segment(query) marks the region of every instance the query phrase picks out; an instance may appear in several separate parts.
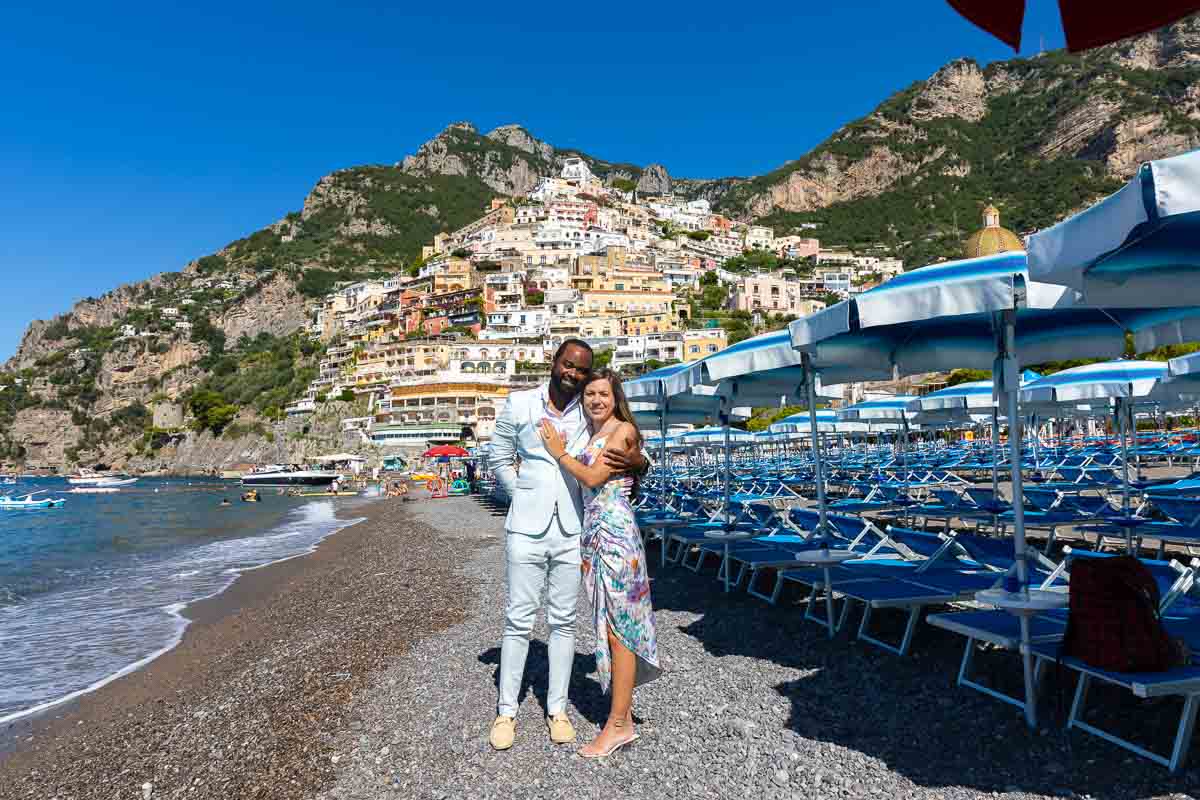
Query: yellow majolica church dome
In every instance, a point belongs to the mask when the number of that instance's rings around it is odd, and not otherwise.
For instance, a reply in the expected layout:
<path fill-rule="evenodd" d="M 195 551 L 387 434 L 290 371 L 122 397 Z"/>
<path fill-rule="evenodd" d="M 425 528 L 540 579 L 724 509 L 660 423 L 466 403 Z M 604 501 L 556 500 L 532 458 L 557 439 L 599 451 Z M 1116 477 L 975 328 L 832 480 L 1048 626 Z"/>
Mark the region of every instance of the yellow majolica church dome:
<path fill-rule="evenodd" d="M 983 211 L 984 227 L 974 233 L 967 239 L 965 247 L 965 254 L 967 258 L 972 258 L 997 254 L 1004 252 L 1024 250 L 1024 245 L 1021 239 L 1013 232 L 999 225 L 999 210 L 993 205 L 989 204 Z"/>

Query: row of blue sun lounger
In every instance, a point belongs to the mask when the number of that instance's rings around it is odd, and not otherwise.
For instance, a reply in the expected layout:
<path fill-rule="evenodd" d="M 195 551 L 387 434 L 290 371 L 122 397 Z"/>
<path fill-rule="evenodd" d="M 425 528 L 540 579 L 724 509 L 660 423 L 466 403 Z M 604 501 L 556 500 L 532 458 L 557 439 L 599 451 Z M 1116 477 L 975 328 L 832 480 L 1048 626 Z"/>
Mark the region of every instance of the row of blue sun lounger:
<path fill-rule="evenodd" d="M 901 655 L 909 653 L 923 611 L 964 604 L 984 589 L 998 587 L 1015 567 L 1011 540 L 963 532 L 933 532 L 886 524 L 853 514 L 830 513 L 827 530 L 818 531 L 819 514 L 813 509 L 791 505 L 789 498 L 748 494 L 732 497 L 729 517 L 712 513 L 712 499 L 671 492 L 669 504 L 652 490 L 642 499 L 639 517 L 644 530 L 661 541 L 661 559 L 699 571 L 715 563 L 717 577 L 775 604 L 790 584 L 804 591 L 803 615 L 839 630 L 847 626 L 855 608 L 860 608 L 856 638 Z M 1066 628 L 1066 611 L 1041 613 L 1031 620 L 1035 653 L 1041 664 L 1056 663 L 1080 676 L 1068 723 L 1177 771 L 1187 754 L 1200 697 L 1200 667 L 1185 667 L 1145 676 L 1100 672 L 1072 659 L 1059 659 L 1057 646 Z M 1124 687 L 1137 697 L 1182 696 L 1184 705 L 1170 755 L 1159 755 L 1084 720 L 1089 685 L 1098 680 Z M 1016 652 L 1021 638 L 1018 619 L 1004 611 L 974 608 L 926 615 L 928 624 L 966 637 L 957 683 L 1021 707 L 1025 701 L 979 682 L 972 670 L 974 655 L 980 643 Z M 1197 566 L 1159 559 L 1142 559 L 1160 584 L 1164 618 L 1172 634 L 1188 639 L 1200 653 L 1200 604 L 1191 597 Z M 1034 584 L 1065 591 L 1073 558 L 1105 557 L 1098 553 L 1064 548 L 1065 557 L 1056 564 L 1040 554 L 1034 554 Z M 1153 532 L 1176 526 L 1200 536 L 1200 499 L 1168 498 L 1162 501 L 1172 518 Z M 825 570 L 796 559 L 795 554 L 823 541 L 829 547 L 851 550 L 862 557 L 831 568 L 826 586 Z M 890 642 L 873 628 L 874 612 L 884 608 L 906 614 L 903 632 Z M 711 539 L 713 531 L 753 532 L 759 535 L 732 543 Z M 829 596 L 842 604 L 836 619 L 828 619 L 819 599 Z M 1073 499 L 1070 514 L 1102 511 L 1087 500 Z M 1054 494 L 1059 507 L 1065 501 Z"/>

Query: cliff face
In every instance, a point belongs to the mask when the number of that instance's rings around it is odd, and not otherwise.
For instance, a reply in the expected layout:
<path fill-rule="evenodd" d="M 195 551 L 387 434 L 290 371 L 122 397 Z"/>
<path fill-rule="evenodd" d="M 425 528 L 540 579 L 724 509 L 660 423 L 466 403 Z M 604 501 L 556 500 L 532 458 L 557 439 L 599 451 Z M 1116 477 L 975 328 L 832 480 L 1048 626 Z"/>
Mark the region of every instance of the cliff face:
<path fill-rule="evenodd" d="M 938 176 L 978 176 L 979 195 L 991 195 L 1004 211 L 1007 202 L 1023 224 L 1039 225 L 1077 203 L 1092 199 L 1094 190 L 1128 178 L 1141 162 L 1200 146 L 1200 18 L 1193 17 L 1157 31 L 1078 56 L 1057 52 L 980 67 L 971 60 L 958 60 L 885 101 L 872 113 L 841 128 L 811 152 L 773 172 L 729 188 L 717 200 L 723 210 L 741 219 L 769 217 L 774 224 L 835 206 L 890 196 Z M 1016 180 L 1035 170 L 1034 159 L 1063 161 L 1058 173 L 1076 190 L 1070 200 L 1051 209 L 1031 209 L 1035 203 L 1008 190 L 996 173 L 1003 171 Z M 882 229 L 869 232 L 882 242 Z"/>
<path fill-rule="evenodd" d="M 99 394 L 91 409 L 96 415 L 104 416 L 135 403 L 144 403 L 153 394 L 161 394 L 173 400 L 181 395 L 198 375 L 198 370 L 186 369 L 207 354 L 207 348 L 184 339 L 161 344 L 143 339 L 129 339 L 103 355 L 97 374 L 96 384 Z M 161 352 L 154 351 L 163 347 Z"/>
<path fill-rule="evenodd" d="M 422 145 L 416 154 L 406 157 L 402 163 L 402 169 L 406 174 L 422 177 L 437 175 L 476 178 L 497 194 L 510 195 L 527 192 L 534 188 L 539 174 L 544 174 L 553 164 L 553 155 L 545 155 L 549 146 L 539 142 L 518 126 L 505 126 L 482 138 L 471 122 L 454 123 L 436 137 Z"/>
<path fill-rule="evenodd" d="M 302 327 L 307 321 L 305 298 L 297 291 L 295 283 L 284 275 L 280 274 L 265 282 L 260 289 L 218 316 L 215 322 L 230 342 L 242 336 L 254 337 L 263 332 L 279 336 L 286 335 Z"/>
<path fill-rule="evenodd" d="M 78 427 L 73 424 L 70 412 L 65 410 L 42 408 L 30 408 L 18 412 L 8 432 L 10 440 L 25 449 L 25 463 L 41 465 L 59 465 L 67 463 L 66 451 L 80 440 L 82 435 Z"/>
<path fill-rule="evenodd" d="M 1057 52 L 982 66 L 959 59 L 883 101 L 870 115 L 846 124 L 809 152 L 760 177 L 674 178 L 663 165 L 613 162 L 541 141 L 520 125 L 503 125 L 483 135 L 468 121 L 453 124 L 398 163 L 341 169 L 320 179 L 296 212 L 173 273 L 165 273 L 83 301 L 53 320 L 31 322 L 15 354 L 0 372 L 0 393 L 11 392 L 11 402 L 0 403 L 0 462 L 63 466 L 75 460 L 192 469 L 246 460 L 297 458 L 308 435 L 267 419 L 300 376 L 300 361 L 270 367 L 281 381 L 268 405 L 226 386 L 237 399 L 237 435 L 198 433 L 186 401 L 193 392 L 241 369 L 260 368 L 239 344 L 264 338 L 262 348 L 293 347 L 314 303 L 337 281 L 395 272 L 411 264 L 431 237 L 476 220 L 492 198 L 529 192 L 540 175 L 556 174 L 568 158 L 583 158 L 605 183 L 629 182 L 641 192 L 703 198 L 736 219 L 770 225 L 780 234 L 802 231 L 832 245 L 879 245 L 915 266 L 958 255 L 984 201 L 999 205 L 1006 225 L 1020 232 L 1046 226 L 1115 188 L 1144 162 L 1200 146 L 1200 18 L 1189 18 L 1166 28 L 1078 56 Z M 341 432 L 333 430 L 321 442 L 337 443 Z"/>
<path fill-rule="evenodd" d="M 340 429 L 343 417 L 360 415 L 364 410 L 359 403 L 329 402 L 320 406 L 316 413 L 303 417 L 295 417 L 273 423 L 263 423 L 250 414 L 240 415 L 234 434 L 214 435 L 209 432 L 185 432 L 171 438 L 164 446 L 152 453 L 133 453 L 121 445 L 112 446 L 102 454 L 107 463 L 138 471 L 161 471 L 178 474 L 194 474 L 229 469 L 241 463 L 306 463 L 319 456 L 350 449 L 367 457 L 383 454 L 377 448 L 363 442 L 357 433 L 345 433 Z"/>

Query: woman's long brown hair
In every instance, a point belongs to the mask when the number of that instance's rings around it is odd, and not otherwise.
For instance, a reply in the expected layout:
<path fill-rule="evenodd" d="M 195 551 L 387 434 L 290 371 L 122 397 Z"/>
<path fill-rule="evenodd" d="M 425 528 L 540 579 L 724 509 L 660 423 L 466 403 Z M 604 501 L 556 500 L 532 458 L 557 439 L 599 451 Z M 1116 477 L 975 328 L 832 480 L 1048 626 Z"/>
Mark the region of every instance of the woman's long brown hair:
<path fill-rule="evenodd" d="M 580 390 L 581 401 L 588 384 L 598 380 L 608 380 L 613 396 L 613 416 L 619 420 L 630 424 L 635 432 L 634 447 L 640 451 L 643 447 L 643 438 L 635 420 L 622 386 L 622 378 L 617 371 L 608 368 L 604 368 L 592 373 L 586 380 Z M 634 476 L 633 493 L 636 497 L 638 486 L 638 478 Z"/>

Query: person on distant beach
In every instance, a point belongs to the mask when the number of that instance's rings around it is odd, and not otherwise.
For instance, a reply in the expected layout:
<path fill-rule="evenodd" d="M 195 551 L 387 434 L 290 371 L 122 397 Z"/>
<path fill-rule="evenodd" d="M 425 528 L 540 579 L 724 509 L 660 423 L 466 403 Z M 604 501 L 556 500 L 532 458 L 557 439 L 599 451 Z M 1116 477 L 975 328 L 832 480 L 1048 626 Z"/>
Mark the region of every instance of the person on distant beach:
<path fill-rule="evenodd" d="M 617 374 L 607 369 L 593 375 L 583 384 L 582 405 L 590 423 L 591 439 L 578 458 L 567 452 L 560 433 L 545 419 L 539 431 L 548 452 L 581 484 L 586 504 L 581 542 L 583 581 L 593 609 L 596 637 L 595 658 L 602 687 L 611 694 L 609 719 L 595 740 L 578 751 L 584 758 L 605 757 L 638 738 L 632 716 L 633 689 L 661 675 L 644 547 L 630 499 L 636 481 L 615 472 L 600 456 L 611 446 L 640 451 L 642 442 Z"/>
<path fill-rule="evenodd" d="M 500 662 L 498 710 L 490 732 L 490 743 L 497 751 L 511 748 L 515 735 L 515 720 L 531 631 L 546 584 L 549 666 L 546 713 L 552 742 L 563 744 L 575 741 L 575 731 L 565 709 L 574 656 L 574 632 L 581 563 L 579 536 L 582 529 L 583 505 L 579 484 L 547 450 L 538 430 L 544 422 L 555 428 L 567 451 L 581 451 L 588 439 L 588 427 L 580 406 L 579 393 L 592 371 L 592 348 L 580 339 L 566 339 L 554 355 L 549 383 L 538 388 L 510 394 L 494 428 L 489 462 L 494 476 L 512 499 L 506 522 L 507 599 Z M 639 449 L 616 445 L 604 449 L 601 459 L 615 473 L 643 472 L 648 464 Z M 520 472 L 514 465 L 520 458 Z"/>

